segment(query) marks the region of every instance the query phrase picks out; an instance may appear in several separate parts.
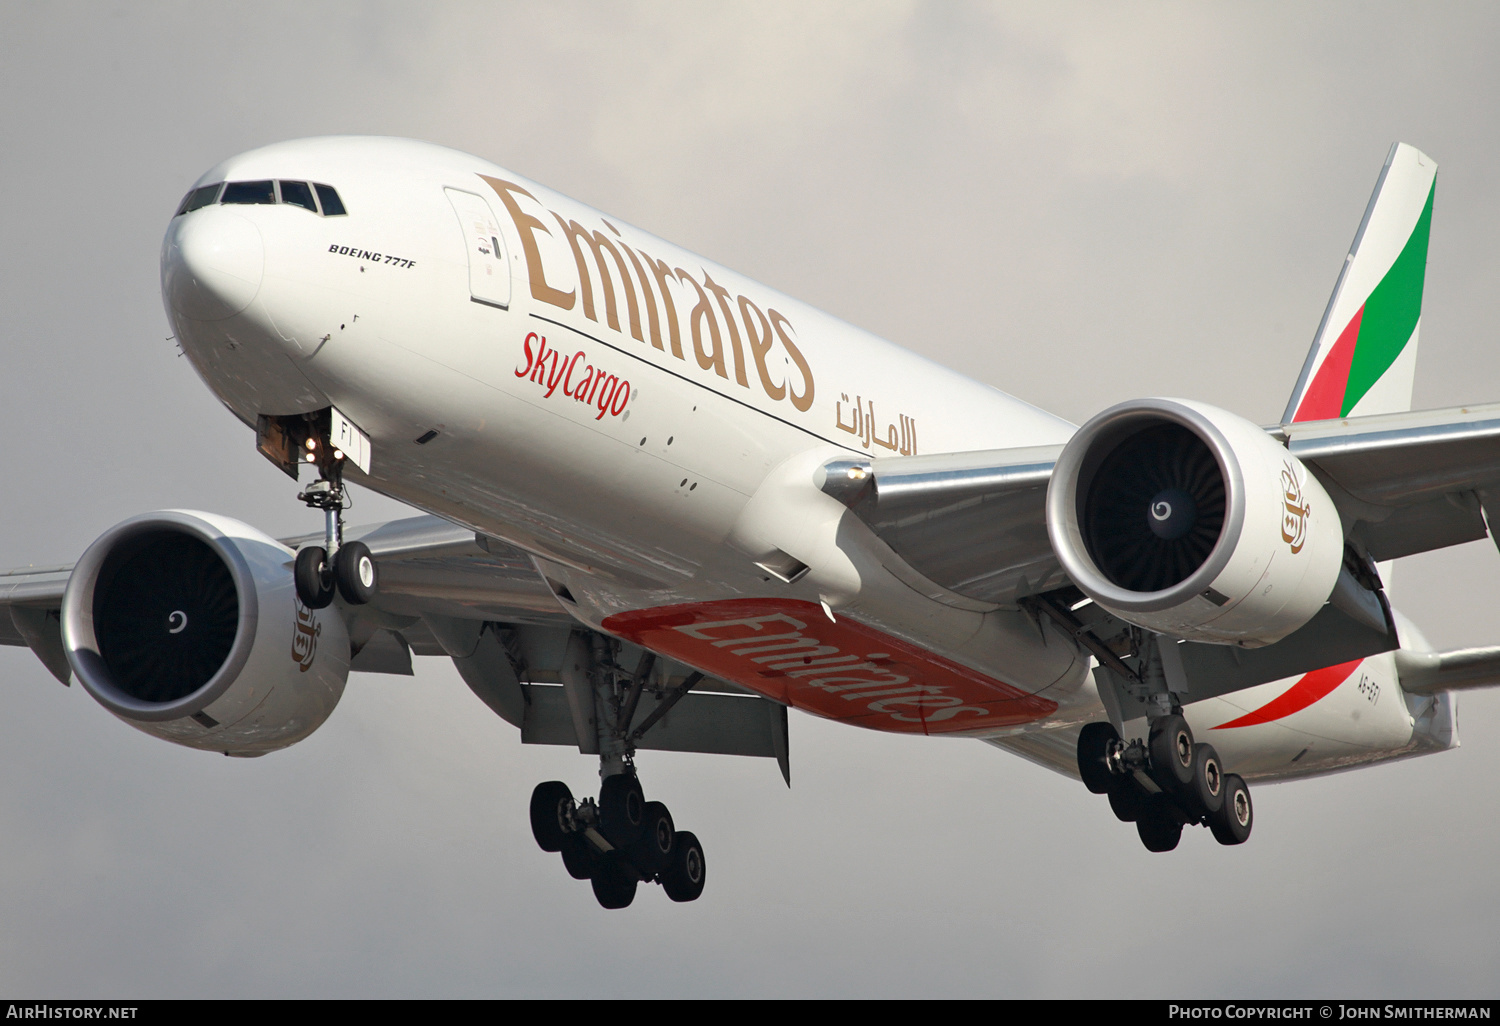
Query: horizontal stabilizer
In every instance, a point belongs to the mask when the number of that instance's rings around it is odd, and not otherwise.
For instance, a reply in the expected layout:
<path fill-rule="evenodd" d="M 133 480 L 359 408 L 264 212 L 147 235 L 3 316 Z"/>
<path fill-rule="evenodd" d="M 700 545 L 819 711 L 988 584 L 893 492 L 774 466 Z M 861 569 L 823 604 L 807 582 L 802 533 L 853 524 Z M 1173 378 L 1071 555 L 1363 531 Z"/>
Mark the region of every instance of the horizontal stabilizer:
<path fill-rule="evenodd" d="M 1465 690 L 1500 686 L 1500 645 L 1453 650 L 1437 653 L 1400 650 L 1395 654 L 1401 688 L 1409 694 L 1429 695 L 1444 691 Z"/>

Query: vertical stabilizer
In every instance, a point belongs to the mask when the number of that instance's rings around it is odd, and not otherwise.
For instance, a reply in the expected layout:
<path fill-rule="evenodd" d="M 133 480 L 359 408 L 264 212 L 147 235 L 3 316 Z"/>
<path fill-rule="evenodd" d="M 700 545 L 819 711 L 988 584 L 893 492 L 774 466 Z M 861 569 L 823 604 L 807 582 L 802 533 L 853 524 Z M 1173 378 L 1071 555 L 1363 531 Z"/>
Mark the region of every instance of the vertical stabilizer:
<path fill-rule="evenodd" d="M 1393 145 L 1354 240 L 1285 413 L 1284 423 L 1407 411 L 1411 404 L 1437 164 L 1410 144 Z"/>

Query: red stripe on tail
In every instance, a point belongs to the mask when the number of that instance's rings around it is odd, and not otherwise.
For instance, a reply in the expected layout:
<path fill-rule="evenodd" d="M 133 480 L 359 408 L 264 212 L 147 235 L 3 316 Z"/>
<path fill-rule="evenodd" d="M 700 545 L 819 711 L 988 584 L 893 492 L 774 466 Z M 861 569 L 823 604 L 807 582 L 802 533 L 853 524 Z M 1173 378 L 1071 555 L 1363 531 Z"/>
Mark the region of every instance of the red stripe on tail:
<path fill-rule="evenodd" d="M 1364 310 L 1363 304 L 1340 335 L 1309 386 L 1293 418 L 1294 422 L 1336 418 L 1340 417 Z"/>

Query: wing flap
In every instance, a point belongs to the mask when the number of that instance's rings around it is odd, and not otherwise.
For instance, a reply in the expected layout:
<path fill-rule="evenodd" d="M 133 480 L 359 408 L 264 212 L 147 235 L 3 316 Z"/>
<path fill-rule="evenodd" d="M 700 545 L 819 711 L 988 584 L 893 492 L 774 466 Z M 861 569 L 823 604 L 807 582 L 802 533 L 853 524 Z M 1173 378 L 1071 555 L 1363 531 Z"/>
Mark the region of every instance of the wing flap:
<path fill-rule="evenodd" d="M 677 703 L 635 743 L 640 749 L 779 758 L 785 750 L 786 707 L 759 697 L 709 693 L 689 693 Z M 523 744 L 576 746 L 578 742 L 565 690 L 562 686 L 530 685 L 521 726 Z M 631 725 L 643 723 L 661 703 L 655 697 L 643 700 Z"/>
<path fill-rule="evenodd" d="M 66 686 L 70 684 L 72 673 L 60 631 L 59 610 L 25 605 L 12 605 L 9 610 L 11 624 L 26 644 L 54 677 Z"/>
<path fill-rule="evenodd" d="M 1479 502 L 1473 492 L 1459 492 L 1439 496 L 1428 501 L 1397 509 L 1386 519 L 1376 522 L 1362 522 L 1356 525 L 1354 534 L 1374 560 L 1382 561 L 1482 539 L 1487 535 L 1486 522 Z"/>
<path fill-rule="evenodd" d="M 59 613 L 71 566 L 42 568 L 22 568 L 0 573 L 0 644 L 29 647 L 51 674 L 65 685 L 71 682 L 71 668 L 67 661 L 61 638 Z"/>

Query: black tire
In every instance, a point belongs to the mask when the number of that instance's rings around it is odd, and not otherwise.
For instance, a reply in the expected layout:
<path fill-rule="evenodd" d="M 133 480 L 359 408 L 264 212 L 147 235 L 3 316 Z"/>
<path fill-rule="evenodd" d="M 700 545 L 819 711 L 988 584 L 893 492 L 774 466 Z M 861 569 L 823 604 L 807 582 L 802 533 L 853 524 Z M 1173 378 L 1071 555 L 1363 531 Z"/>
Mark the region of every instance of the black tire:
<path fill-rule="evenodd" d="M 1164 852 L 1174 850 L 1180 841 L 1182 826 L 1180 819 L 1169 807 L 1169 802 L 1158 795 L 1136 822 L 1139 837 L 1147 850 L 1154 852 Z"/>
<path fill-rule="evenodd" d="M 362 605 L 372 600 L 378 590 L 378 573 L 376 564 L 367 546 L 361 542 L 356 541 L 343 544 L 334 555 L 334 575 L 339 593 L 350 605 Z"/>
<path fill-rule="evenodd" d="M 573 879 L 582 880 L 592 880 L 599 865 L 599 855 L 589 841 L 582 834 L 573 834 L 566 837 L 561 849 L 562 859 L 566 870 Z"/>
<path fill-rule="evenodd" d="M 665 871 L 669 865 L 674 848 L 675 832 L 670 813 L 665 805 L 659 802 L 647 802 L 644 807 L 644 820 L 641 835 L 631 850 L 631 859 L 644 878 L 650 879 Z"/>
<path fill-rule="evenodd" d="M 573 796 L 565 783 L 558 781 L 547 781 L 537 785 L 532 794 L 530 804 L 530 821 L 535 841 L 544 852 L 557 852 L 563 850 L 564 843 L 571 835 L 566 818 L 573 808 Z"/>
<path fill-rule="evenodd" d="M 1216 840 L 1225 845 L 1238 845 L 1247 840 L 1253 827 L 1253 805 L 1248 788 L 1242 778 L 1236 774 L 1228 774 L 1224 776 L 1223 801 L 1220 811 L 1209 817 L 1209 826 Z"/>
<path fill-rule="evenodd" d="M 1134 780 L 1127 778 L 1119 778 L 1115 786 L 1107 793 L 1111 810 L 1121 822 L 1136 822 L 1146 810 L 1149 797 Z"/>
<path fill-rule="evenodd" d="M 1192 783 L 1193 760 L 1193 740 L 1190 728 L 1184 718 L 1178 714 L 1161 718 L 1152 724 L 1148 745 L 1153 777 L 1164 790 L 1181 793 Z"/>
<path fill-rule="evenodd" d="M 1093 722 L 1085 725 L 1080 731 L 1077 747 L 1077 762 L 1081 778 L 1089 791 L 1096 794 L 1108 794 L 1119 778 L 1110 769 L 1107 760 L 1110 748 L 1120 740 L 1118 733 L 1109 722 Z"/>
<path fill-rule="evenodd" d="M 294 582 L 297 595 L 302 604 L 310 609 L 323 609 L 332 602 L 335 592 L 335 587 L 332 575 L 328 570 L 325 549 L 320 546 L 305 546 L 297 550 L 294 567 Z"/>
<path fill-rule="evenodd" d="M 633 774 L 623 773 L 610 776 L 603 781 L 598 804 L 600 815 L 600 831 L 615 848 L 628 849 L 640 838 L 644 823 L 644 797 L 638 781 Z"/>
<path fill-rule="evenodd" d="M 662 874 L 661 882 L 668 897 L 673 901 L 684 902 L 696 900 L 702 893 L 706 878 L 706 862 L 701 844 L 692 832 L 680 831 L 675 836 L 674 851 L 668 867 Z"/>
<path fill-rule="evenodd" d="M 1224 802 L 1224 772 L 1215 749 L 1209 743 L 1194 744 L 1193 765 L 1193 778 L 1186 795 L 1192 811 L 1201 817 L 1211 817 L 1220 811 Z"/>
<path fill-rule="evenodd" d="M 637 889 L 637 878 L 618 851 L 606 852 L 599 861 L 592 879 L 593 890 L 600 905 L 607 909 L 625 908 L 632 903 Z"/>

